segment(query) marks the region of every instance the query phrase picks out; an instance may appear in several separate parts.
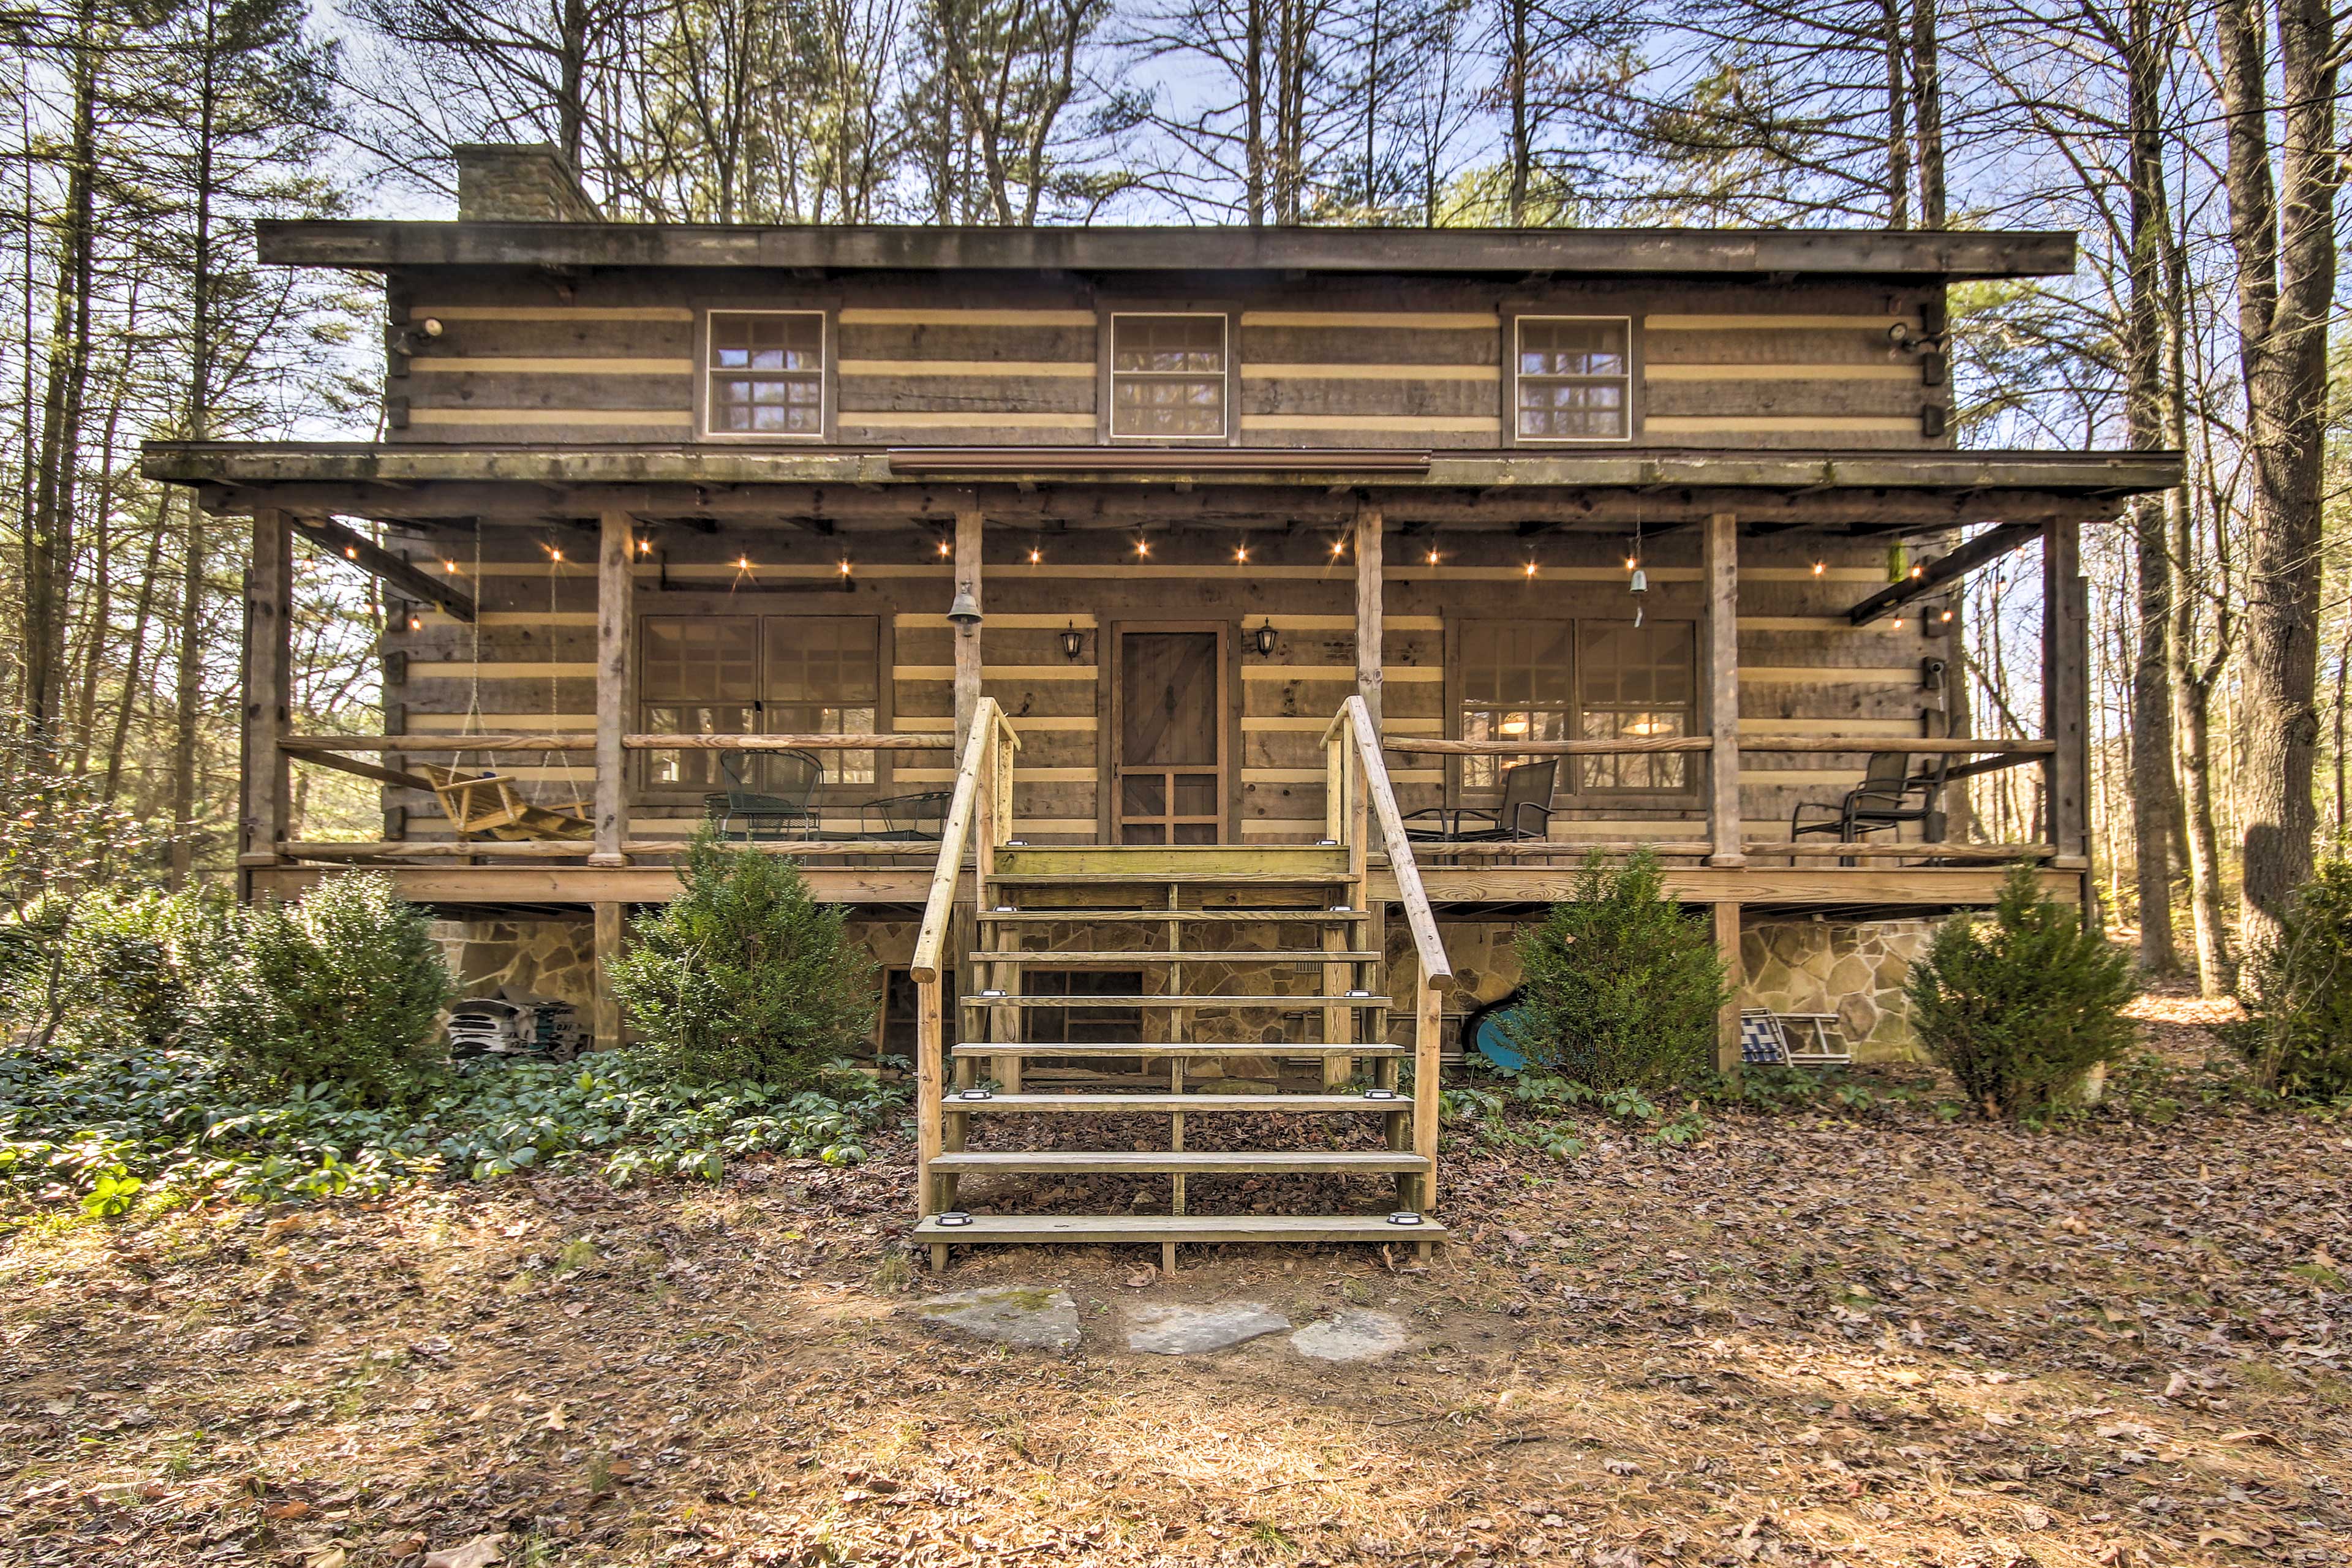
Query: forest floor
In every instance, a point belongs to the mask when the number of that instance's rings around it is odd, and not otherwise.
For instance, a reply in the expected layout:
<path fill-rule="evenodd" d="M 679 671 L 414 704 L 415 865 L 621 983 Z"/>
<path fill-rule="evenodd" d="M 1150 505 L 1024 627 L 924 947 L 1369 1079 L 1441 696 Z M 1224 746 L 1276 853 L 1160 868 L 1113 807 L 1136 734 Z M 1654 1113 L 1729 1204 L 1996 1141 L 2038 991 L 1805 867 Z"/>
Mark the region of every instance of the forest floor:
<path fill-rule="evenodd" d="M 1711 1117 L 1696 1142 L 1672 1148 L 1593 1118 L 1579 1159 L 1458 1139 L 1442 1202 L 1458 1237 L 1424 1272 L 1405 1250 L 1231 1248 L 1160 1277 L 1143 1248 L 986 1252 L 954 1263 L 941 1288 L 1017 1282 L 1067 1290 L 1085 1328 L 1069 1356 L 940 1338 L 908 1309 L 930 1288 L 904 1248 L 910 1155 L 895 1136 L 854 1171 L 781 1161 L 736 1166 L 720 1184 L 511 1179 L 309 1208 L 205 1208 L 102 1223 L 19 1215 L 0 1246 L 0 1561 L 26 1564 L 281 1564 L 317 1568 L 579 1563 L 1584 1563 L 2089 1564 L 2352 1563 L 2352 1121 L 2254 1110 L 2210 1088 L 2201 1005 L 2151 997 L 2139 1009 L 2162 1062 L 2123 1076 L 2110 1108 L 2048 1132 L 1944 1121 L 1925 1100 Z M 1129 1352 L 1118 1326 L 1132 1303 L 1264 1301 L 1303 1323 L 1353 1303 L 1403 1318 L 1412 1346 L 1372 1364 L 1309 1363 L 1276 1337 L 1181 1360 Z"/>

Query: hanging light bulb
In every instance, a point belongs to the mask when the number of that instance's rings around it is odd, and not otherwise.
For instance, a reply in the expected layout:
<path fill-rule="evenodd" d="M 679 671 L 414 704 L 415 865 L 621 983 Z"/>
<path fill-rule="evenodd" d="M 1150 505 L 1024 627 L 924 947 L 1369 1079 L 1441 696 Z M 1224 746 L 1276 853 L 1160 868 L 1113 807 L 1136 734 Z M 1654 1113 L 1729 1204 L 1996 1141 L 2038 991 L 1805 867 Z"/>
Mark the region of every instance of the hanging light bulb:
<path fill-rule="evenodd" d="M 1236 563 L 1244 564 L 1248 562 L 1248 551 L 1246 545 L 1236 546 L 1234 556 Z"/>
<path fill-rule="evenodd" d="M 563 554 L 560 548 L 550 547 L 550 554 L 552 561 L 561 563 L 563 559 Z"/>
<path fill-rule="evenodd" d="M 1135 545 L 1136 554 L 1139 557 L 1147 557 L 1150 552 L 1150 545 L 1148 540 L 1139 537 Z"/>
<path fill-rule="evenodd" d="M 839 574 L 844 577 L 847 577 L 851 574 L 852 569 L 851 563 L 848 558 L 845 557 L 839 561 L 838 569 Z"/>
<path fill-rule="evenodd" d="M 1035 565 L 1042 563 L 1042 550 L 1033 546 L 1028 554 L 1029 564 Z"/>
<path fill-rule="evenodd" d="M 454 574 L 457 573 L 459 569 L 456 561 L 444 558 L 441 563 L 443 569 L 446 573 Z"/>
<path fill-rule="evenodd" d="M 1624 559 L 1624 569 L 1630 572 L 1635 571 L 1638 566 L 1637 557 L 1629 553 Z"/>
<path fill-rule="evenodd" d="M 1525 575 L 1529 578 L 1533 578 L 1538 573 L 1538 563 L 1531 559 L 1525 563 L 1524 570 Z"/>
<path fill-rule="evenodd" d="M 937 542 L 937 553 L 943 558 L 951 555 L 951 545 L 948 539 L 942 537 Z"/>
<path fill-rule="evenodd" d="M 654 543 L 650 538 L 638 540 L 638 549 L 641 554 L 651 554 L 654 549 Z"/>
<path fill-rule="evenodd" d="M 421 616 L 409 616 L 409 628 L 412 632 L 421 630 L 422 623 Z"/>
<path fill-rule="evenodd" d="M 1440 563 L 1440 552 L 1433 547 L 1427 552 L 1426 558 L 1426 563 L 1433 567 Z"/>
<path fill-rule="evenodd" d="M 739 555 L 736 565 L 739 570 L 745 571 L 751 570 L 751 564 L 747 555 Z"/>
<path fill-rule="evenodd" d="M 1345 550 L 1345 540 L 1334 540 L 1331 548 L 1331 553 L 1336 558 L 1341 556 Z"/>
<path fill-rule="evenodd" d="M 1818 558 L 1812 563 L 1811 572 L 1814 576 L 1820 577 L 1825 574 L 1826 567 L 1825 561 Z"/>

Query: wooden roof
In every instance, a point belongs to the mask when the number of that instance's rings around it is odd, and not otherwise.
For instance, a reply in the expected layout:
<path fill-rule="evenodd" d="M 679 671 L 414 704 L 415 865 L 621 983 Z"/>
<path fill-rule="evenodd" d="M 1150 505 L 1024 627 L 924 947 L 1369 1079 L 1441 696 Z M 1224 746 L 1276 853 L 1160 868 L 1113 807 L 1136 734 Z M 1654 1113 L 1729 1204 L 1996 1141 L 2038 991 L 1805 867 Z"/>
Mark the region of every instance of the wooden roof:
<path fill-rule="evenodd" d="M 1098 273 L 1244 272 L 1623 277 L 1663 276 L 1766 277 L 1826 276 L 1950 279 L 2062 276 L 2074 269 L 2075 237 L 2063 232 L 1707 229 L 1585 229 L 1231 227 L 995 227 L 297 220 L 264 220 L 257 226 L 262 261 L 365 269 L 520 267 L 754 268 L 919 273 L 955 270 Z"/>

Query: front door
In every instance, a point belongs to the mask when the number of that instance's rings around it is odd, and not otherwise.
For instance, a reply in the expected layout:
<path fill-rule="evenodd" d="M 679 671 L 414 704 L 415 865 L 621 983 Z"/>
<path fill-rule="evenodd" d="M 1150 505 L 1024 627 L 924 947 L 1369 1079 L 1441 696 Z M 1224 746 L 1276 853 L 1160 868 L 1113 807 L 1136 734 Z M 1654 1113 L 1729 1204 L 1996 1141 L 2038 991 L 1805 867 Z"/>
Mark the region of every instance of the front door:
<path fill-rule="evenodd" d="M 1224 632 L 1222 628 L 1192 626 L 1118 628 L 1115 649 L 1112 805 L 1115 842 L 1139 845 L 1193 845 L 1222 843 L 1226 790 Z"/>

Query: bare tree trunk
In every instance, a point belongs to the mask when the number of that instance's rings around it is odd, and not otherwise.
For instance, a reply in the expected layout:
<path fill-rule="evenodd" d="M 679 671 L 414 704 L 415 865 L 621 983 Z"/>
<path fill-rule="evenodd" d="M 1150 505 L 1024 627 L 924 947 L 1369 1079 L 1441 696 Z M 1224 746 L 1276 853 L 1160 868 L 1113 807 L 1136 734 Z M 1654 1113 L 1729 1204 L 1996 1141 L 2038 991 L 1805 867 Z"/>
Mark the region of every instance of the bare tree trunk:
<path fill-rule="evenodd" d="M 2335 142 L 2336 63 L 2332 11 L 2325 0 L 2277 0 L 2275 46 L 2283 135 L 2274 185 L 2263 0 L 2221 0 L 2216 14 L 2228 146 L 2225 184 L 2237 268 L 2240 355 L 2248 406 L 2252 509 L 2245 554 L 2242 669 L 2246 705 L 2241 938 L 2249 952 L 2275 943 L 2289 899 L 2311 871 L 2315 816 L 2312 786 L 2318 730 L 2316 698 L 2326 345 L 2336 269 L 2334 211 L 2338 170 Z"/>
<path fill-rule="evenodd" d="M 1940 88 L 1939 21 L 1936 0 L 1913 0 L 1912 30 L 1912 66 L 1921 226 L 1933 231 L 1946 228 L 1948 218 Z"/>
<path fill-rule="evenodd" d="M 1882 0 L 1884 44 L 1886 66 L 1885 190 L 1887 201 L 1887 228 L 1897 231 L 1909 227 L 1910 157 L 1906 61 L 1908 46 L 1907 28 L 1897 0 Z"/>
<path fill-rule="evenodd" d="M 1508 154 L 1510 164 L 1507 222 L 1514 227 L 1525 224 L 1531 173 L 1529 82 L 1533 66 L 1528 55 L 1528 13 L 1533 0 L 1506 0 L 1506 56 L 1504 70 L 1509 99 L 1510 121 Z"/>
<path fill-rule="evenodd" d="M 1266 94 L 1265 73 L 1265 8 L 1271 0 L 1248 0 L 1245 49 L 1245 174 L 1247 221 L 1255 227 L 1265 222 L 1267 188 L 1265 136 Z"/>
<path fill-rule="evenodd" d="M 143 681 L 146 644 L 173 490 L 167 490 L 158 506 L 139 583 L 139 593 L 113 724 L 106 753 L 107 762 L 103 789 L 104 798 L 111 805 L 118 793 L 130 722 L 136 699 Z M 188 493 L 191 509 L 196 505 L 193 492 Z"/>
<path fill-rule="evenodd" d="M 2129 511 L 2137 580 L 2137 656 L 2132 676 L 2129 766 L 2141 968 L 2152 975 L 2170 976 L 2179 968 L 2172 921 L 2170 847 L 2179 805 L 2174 770 L 2169 649 L 2174 587 L 2165 497 L 2146 495 L 2136 498 Z M 2126 53 L 2130 218 L 2126 348 L 2127 441 L 2134 449 L 2158 449 L 2168 441 L 2164 255 L 2169 226 L 2160 121 L 2163 46 L 2155 26 L 2152 0 L 2128 0 Z"/>

